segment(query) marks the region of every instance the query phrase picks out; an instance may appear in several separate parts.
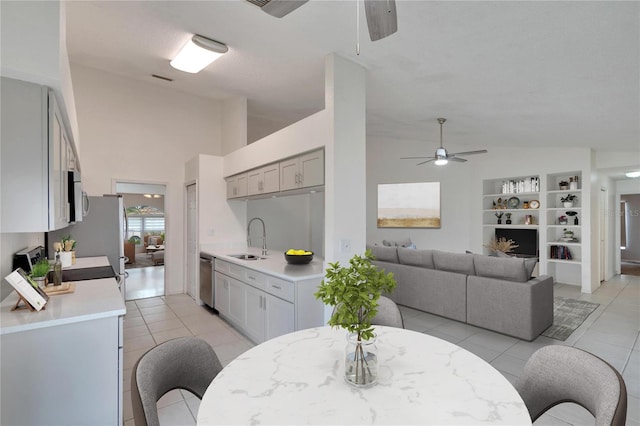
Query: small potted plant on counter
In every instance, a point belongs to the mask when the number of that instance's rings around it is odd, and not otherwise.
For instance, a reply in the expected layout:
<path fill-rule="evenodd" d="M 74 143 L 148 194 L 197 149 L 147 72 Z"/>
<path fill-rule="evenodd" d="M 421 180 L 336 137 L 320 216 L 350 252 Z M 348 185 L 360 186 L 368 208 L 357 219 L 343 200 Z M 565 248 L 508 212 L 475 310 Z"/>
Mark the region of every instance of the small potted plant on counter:
<path fill-rule="evenodd" d="M 321 283 L 315 297 L 330 306 L 334 306 L 334 310 L 328 324 L 334 327 L 342 327 L 348 331 L 345 359 L 345 380 L 352 385 L 365 387 L 375 384 L 378 371 L 374 329 L 371 323 L 377 312 L 378 301 L 383 291 L 389 293 L 395 288 L 397 284 L 392 274 L 379 269 L 371 263 L 375 259 L 371 251 L 367 250 L 363 256 L 357 255 L 350 259 L 348 267 L 342 267 L 338 262 L 330 263 L 326 271 L 326 277 Z"/>
<path fill-rule="evenodd" d="M 47 276 L 50 269 L 50 265 L 48 259 L 40 259 L 33 267 L 30 276 L 37 284 L 40 288 L 44 288 L 48 284 L 47 280 Z"/>

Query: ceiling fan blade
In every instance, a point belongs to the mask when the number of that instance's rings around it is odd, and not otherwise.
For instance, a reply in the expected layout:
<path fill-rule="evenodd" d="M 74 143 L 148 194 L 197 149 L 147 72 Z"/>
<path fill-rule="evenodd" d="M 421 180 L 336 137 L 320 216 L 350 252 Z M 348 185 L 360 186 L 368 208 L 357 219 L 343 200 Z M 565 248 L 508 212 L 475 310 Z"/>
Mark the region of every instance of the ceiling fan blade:
<path fill-rule="evenodd" d="M 364 4 L 369 32 L 371 41 L 376 41 L 397 32 L 397 17 L 395 0 L 364 0 Z"/>
<path fill-rule="evenodd" d="M 282 18 L 308 1 L 309 0 L 246 0 L 258 6 L 265 12 L 273 16 L 278 18 Z"/>
<path fill-rule="evenodd" d="M 468 155 L 481 154 L 488 153 L 488 151 L 486 150 L 476 150 L 477 151 L 458 152 L 460 153 L 448 154 L 450 155 L 461 156 Z"/>
<path fill-rule="evenodd" d="M 435 158 L 431 158 L 431 159 L 421 162 L 415 165 L 417 166 L 428 163 L 429 162 L 435 161 Z"/>
<path fill-rule="evenodd" d="M 448 158 L 449 161 L 460 162 L 467 162 L 467 160 L 462 158 L 458 158 L 451 154 Z"/>
<path fill-rule="evenodd" d="M 435 159 L 435 157 L 420 156 L 416 156 L 414 157 L 405 157 L 399 158 L 403 160 L 416 159 Z"/>

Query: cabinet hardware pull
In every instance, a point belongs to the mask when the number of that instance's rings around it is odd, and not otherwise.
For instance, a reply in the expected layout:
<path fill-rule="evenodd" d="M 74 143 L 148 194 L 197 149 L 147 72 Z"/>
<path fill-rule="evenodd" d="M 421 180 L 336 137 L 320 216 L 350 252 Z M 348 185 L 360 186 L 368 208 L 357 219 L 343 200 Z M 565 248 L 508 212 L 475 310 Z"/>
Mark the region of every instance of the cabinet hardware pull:
<path fill-rule="evenodd" d="M 247 275 L 247 278 L 253 280 L 257 279 L 256 278 L 250 275 Z"/>
<path fill-rule="evenodd" d="M 273 285 L 272 283 L 272 287 L 277 289 L 280 290 L 281 290 L 281 287 L 276 285 Z"/>

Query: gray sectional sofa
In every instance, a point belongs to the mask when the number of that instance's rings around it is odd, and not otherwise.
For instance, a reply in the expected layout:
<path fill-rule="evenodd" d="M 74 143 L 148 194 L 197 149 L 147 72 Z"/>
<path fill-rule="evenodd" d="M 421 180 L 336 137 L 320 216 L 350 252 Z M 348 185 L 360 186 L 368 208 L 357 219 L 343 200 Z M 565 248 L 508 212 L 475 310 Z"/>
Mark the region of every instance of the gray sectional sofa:
<path fill-rule="evenodd" d="M 470 324 L 529 341 L 533 340 L 553 323 L 553 278 L 549 276 L 530 277 L 536 262 L 532 259 L 491 257 L 476 254 L 453 253 L 436 250 L 421 250 L 398 247 L 368 246 L 376 258 L 375 265 L 393 273 L 398 284 L 395 290 L 388 296 L 398 304 Z"/>

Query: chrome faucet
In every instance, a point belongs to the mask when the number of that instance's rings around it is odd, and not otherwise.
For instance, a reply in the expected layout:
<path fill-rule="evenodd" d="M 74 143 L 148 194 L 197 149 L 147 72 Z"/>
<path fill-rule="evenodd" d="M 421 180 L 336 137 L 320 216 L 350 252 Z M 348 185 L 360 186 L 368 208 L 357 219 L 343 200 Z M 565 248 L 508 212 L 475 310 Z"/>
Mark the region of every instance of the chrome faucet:
<path fill-rule="evenodd" d="M 266 237 L 266 229 L 264 221 L 260 218 L 259 217 L 255 217 L 250 220 L 247 227 L 247 243 L 249 248 L 251 245 L 250 227 L 253 221 L 257 220 L 261 222 L 262 224 L 263 230 L 263 234 L 262 241 L 263 239 L 262 251 L 262 255 L 265 256 L 269 253 L 267 252 Z"/>

